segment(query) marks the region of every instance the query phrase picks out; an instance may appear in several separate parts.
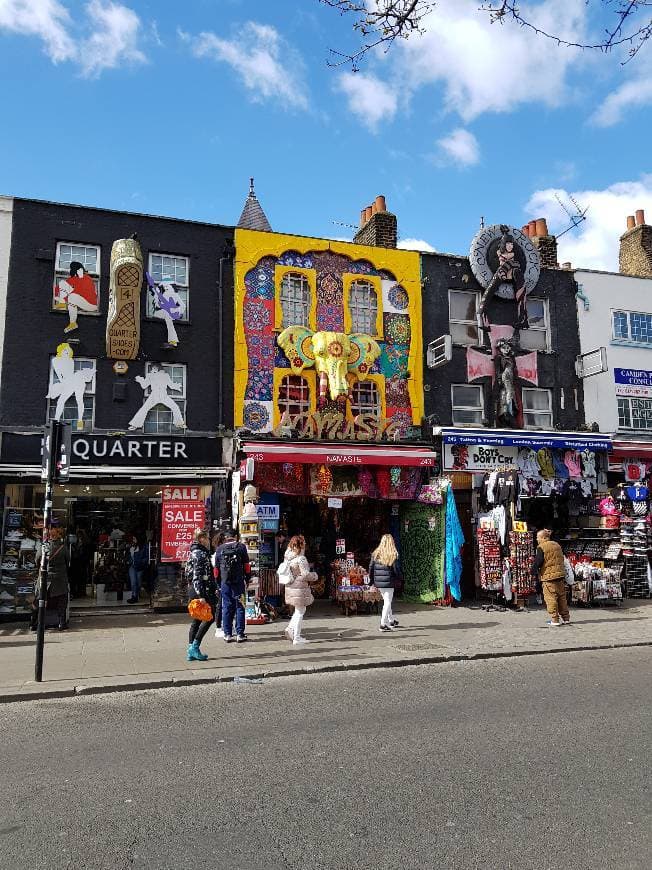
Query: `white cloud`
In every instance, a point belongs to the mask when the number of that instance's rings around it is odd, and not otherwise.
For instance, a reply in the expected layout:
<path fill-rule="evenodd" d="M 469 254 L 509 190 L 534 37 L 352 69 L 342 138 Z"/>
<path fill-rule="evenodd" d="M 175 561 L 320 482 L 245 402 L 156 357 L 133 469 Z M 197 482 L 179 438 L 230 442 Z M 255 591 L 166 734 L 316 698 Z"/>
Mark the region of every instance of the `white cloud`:
<path fill-rule="evenodd" d="M 255 101 L 276 99 L 301 109 L 308 109 L 308 93 L 304 78 L 304 65 L 299 53 L 284 39 L 274 27 L 251 21 L 244 24 L 232 39 L 224 39 L 211 32 L 203 32 L 195 37 L 188 34 L 179 33 L 183 40 L 189 43 L 194 54 L 198 57 L 207 57 L 227 63 L 237 73 Z"/>
<path fill-rule="evenodd" d="M 425 240 L 414 238 L 403 238 L 398 241 L 397 248 L 402 249 L 415 251 L 434 252 L 437 250 Z"/>
<path fill-rule="evenodd" d="M 374 75 L 350 72 L 341 74 L 337 83 L 337 88 L 347 96 L 349 109 L 360 118 L 369 129 L 375 132 L 382 120 L 391 121 L 396 113 L 398 100 L 396 92 Z"/>
<path fill-rule="evenodd" d="M 85 5 L 86 20 L 80 24 L 73 20 L 66 6 L 56 0 L 0 0 L 0 29 L 19 34 L 38 37 L 42 40 L 46 54 L 55 63 L 69 61 L 78 65 L 85 76 L 97 76 L 103 69 L 117 67 L 124 63 L 145 63 L 145 55 L 136 47 L 140 33 L 140 20 L 132 9 L 111 0 L 91 0 Z"/>
<path fill-rule="evenodd" d="M 476 137 L 469 131 L 462 128 L 457 128 L 448 135 L 438 140 L 437 144 L 439 148 L 439 159 L 449 163 L 452 162 L 462 167 L 466 167 L 477 164 L 480 158 L 479 146 Z"/>
<path fill-rule="evenodd" d="M 93 31 L 90 37 L 85 43 L 79 59 L 84 75 L 97 76 L 103 69 L 116 67 L 124 63 L 142 63 L 146 60 L 145 55 L 136 47 L 140 31 L 140 20 L 134 11 L 118 3 L 92 0 L 85 7 L 92 23 Z"/>
<path fill-rule="evenodd" d="M 376 129 L 381 121 L 393 119 L 399 107 L 407 105 L 414 94 L 424 88 L 437 88 L 437 107 L 458 114 L 466 123 L 486 112 L 500 113 L 510 112 L 522 105 L 536 103 L 554 107 L 565 103 L 571 95 L 568 83 L 569 72 L 575 67 L 589 62 L 581 52 L 560 47 L 552 40 L 537 36 L 531 31 L 509 22 L 492 24 L 488 15 L 479 10 L 478 0 L 439 0 L 434 11 L 423 20 L 424 35 L 397 41 L 386 55 L 377 50 L 375 72 L 367 74 L 342 74 L 338 86 L 349 96 L 349 107 L 372 129 Z M 587 15 L 585 0 L 548 0 L 544 3 L 530 4 L 523 11 L 526 18 L 542 30 L 557 33 L 572 41 L 580 40 L 586 35 Z"/>
<path fill-rule="evenodd" d="M 621 121 L 627 109 L 648 105 L 652 102 L 652 78 L 646 77 L 637 77 L 624 83 L 614 91 L 609 94 L 593 115 L 591 119 L 594 124 L 601 127 L 613 126 Z"/>
<path fill-rule="evenodd" d="M 77 48 L 67 29 L 71 21 L 68 9 L 56 0 L 0 0 L 0 29 L 22 35 L 39 37 L 43 41 L 45 51 L 54 63 L 74 59 L 77 55 Z"/>
<path fill-rule="evenodd" d="M 526 219 L 541 216 L 547 217 L 550 231 L 557 234 L 569 226 L 570 220 L 557 201 L 555 194 L 564 202 L 570 205 L 570 194 L 583 209 L 588 207 L 587 218 L 578 228 L 567 233 L 559 240 L 559 262 L 570 261 L 574 267 L 618 271 L 619 238 L 626 231 L 626 217 L 635 213 L 636 209 L 646 209 L 648 220 L 652 218 L 652 175 L 647 174 L 637 181 L 621 181 L 601 190 L 567 191 L 563 189 L 547 189 L 534 192 L 526 206 Z"/>

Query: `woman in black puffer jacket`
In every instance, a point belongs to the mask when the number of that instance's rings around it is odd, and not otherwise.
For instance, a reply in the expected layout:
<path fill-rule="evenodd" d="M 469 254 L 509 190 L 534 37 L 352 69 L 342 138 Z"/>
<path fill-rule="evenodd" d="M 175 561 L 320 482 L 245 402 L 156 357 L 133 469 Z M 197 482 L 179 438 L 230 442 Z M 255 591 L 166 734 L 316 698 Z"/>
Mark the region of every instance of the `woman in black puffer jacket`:
<path fill-rule="evenodd" d="M 400 624 L 394 619 L 391 606 L 395 587 L 399 579 L 397 567 L 398 554 L 392 534 L 384 534 L 379 545 L 373 553 L 368 571 L 371 584 L 378 588 L 383 598 L 383 607 L 381 617 L 380 630 L 384 632 L 392 631 Z"/>
<path fill-rule="evenodd" d="M 190 599 L 198 599 L 206 602 L 210 605 L 212 616 L 208 621 L 193 620 L 190 627 L 187 654 L 187 661 L 204 661 L 208 659 L 207 655 L 201 653 L 200 645 L 203 638 L 213 622 L 217 607 L 217 588 L 210 559 L 208 531 L 202 529 L 197 529 L 194 534 L 195 539 L 191 546 L 186 569 L 189 582 L 188 590 Z"/>

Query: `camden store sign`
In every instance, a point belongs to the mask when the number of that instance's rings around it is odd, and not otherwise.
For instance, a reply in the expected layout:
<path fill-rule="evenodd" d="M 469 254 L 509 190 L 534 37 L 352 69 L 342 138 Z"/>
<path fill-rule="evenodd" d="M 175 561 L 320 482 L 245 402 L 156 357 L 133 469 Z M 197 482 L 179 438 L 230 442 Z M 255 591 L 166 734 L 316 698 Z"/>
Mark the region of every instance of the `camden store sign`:
<path fill-rule="evenodd" d="M 472 472 L 478 472 L 490 470 L 502 465 L 511 465 L 515 464 L 518 448 L 514 446 L 500 446 L 502 447 L 475 444 L 471 445 L 455 445 L 446 443 L 444 447 L 444 466 L 446 470 L 456 470 Z"/>

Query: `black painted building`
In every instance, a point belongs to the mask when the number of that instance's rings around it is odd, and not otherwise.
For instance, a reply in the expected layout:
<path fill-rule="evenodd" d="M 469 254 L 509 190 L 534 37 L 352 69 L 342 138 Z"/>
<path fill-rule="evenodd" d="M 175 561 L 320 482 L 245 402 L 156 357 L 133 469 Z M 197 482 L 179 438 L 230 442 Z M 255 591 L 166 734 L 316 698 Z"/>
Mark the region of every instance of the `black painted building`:
<path fill-rule="evenodd" d="M 21 548 L 5 540 L 9 529 L 14 540 L 37 538 L 38 510 L 42 508 L 41 439 L 45 421 L 56 417 L 72 425 L 72 457 L 70 481 L 57 489 L 54 507 L 70 531 L 80 528 L 93 541 L 95 563 L 88 568 L 97 571 L 98 542 L 115 528 L 114 544 L 121 530 L 128 537 L 147 536 L 154 562 L 165 555 L 161 527 L 161 498 L 167 485 L 194 484 L 193 496 L 205 502 L 207 523 L 227 513 L 226 482 L 230 464 L 230 439 L 233 417 L 233 227 L 16 198 L 3 201 L 4 245 L 7 239 L 7 214 L 11 227 L 8 261 L 0 394 L 0 484 L 4 497 L 2 581 L 7 589 L 28 587 Z M 117 361 L 107 355 L 106 335 L 111 279 L 111 254 L 114 241 L 135 236 L 142 255 L 138 352 L 134 359 Z M 24 600 L 16 594 L 18 613 Z"/>

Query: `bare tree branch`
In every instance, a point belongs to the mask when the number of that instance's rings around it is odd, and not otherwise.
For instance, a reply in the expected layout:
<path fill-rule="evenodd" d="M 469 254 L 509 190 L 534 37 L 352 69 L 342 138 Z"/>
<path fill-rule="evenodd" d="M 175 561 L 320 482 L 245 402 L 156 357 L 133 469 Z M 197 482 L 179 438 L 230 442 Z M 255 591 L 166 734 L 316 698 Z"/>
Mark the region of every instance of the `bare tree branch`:
<path fill-rule="evenodd" d="M 424 18 L 433 12 L 437 4 L 423 0 L 318 0 L 323 4 L 338 11 L 342 15 L 354 16 L 353 29 L 361 37 L 362 45 L 353 54 L 330 48 L 331 58 L 327 64 L 335 68 L 349 63 L 353 71 L 358 71 L 361 63 L 366 54 L 381 45 L 386 53 L 397 39 L 407 39 L 425 34 Z M 542 29 L 525 16 L 516 0 L 487 0 L 479 6 L 478 11 L 488 14 L 492 23 L 503 24 L 507 21 L 512 21 L 541 37 L 549 39 L 564 47 L 608 52 L 618 47 L 628 45 L 628 58 L 624 63 L 634 58 L 652 35 L 652 16 L 649 11 L 652 7 L 652 0 L 594 0 L 600 6 L 611 7 L 612 25 L 605 30 L 603 38 L 590 42 L 568 40 L 559 34 Z M 592 0 L 584 0 L 588 6 Z"/>
<path fill-rule="evenodd" d="M 328 62 L 328 66 L 335 67 L 350 64 L 353 71 L 358 71 L 360 61 L 371 50 L 382 45 L 386 53 L 397 39 L 407 39 L 415 35 L 422 35 L 425 31 L 422 25 L 423 20 L 435 7 L 437 3 L 424 0 L 375 0 L 375 4 L 369 4 L 362 0 L 319 0 L 323 4 L 335 9 L 342 15 L 351 14 L 355 16 L 353 28 L 362 38 L 363 43 L 360 49 L 352 54 L 330 49 L 331 58 Z"/>

